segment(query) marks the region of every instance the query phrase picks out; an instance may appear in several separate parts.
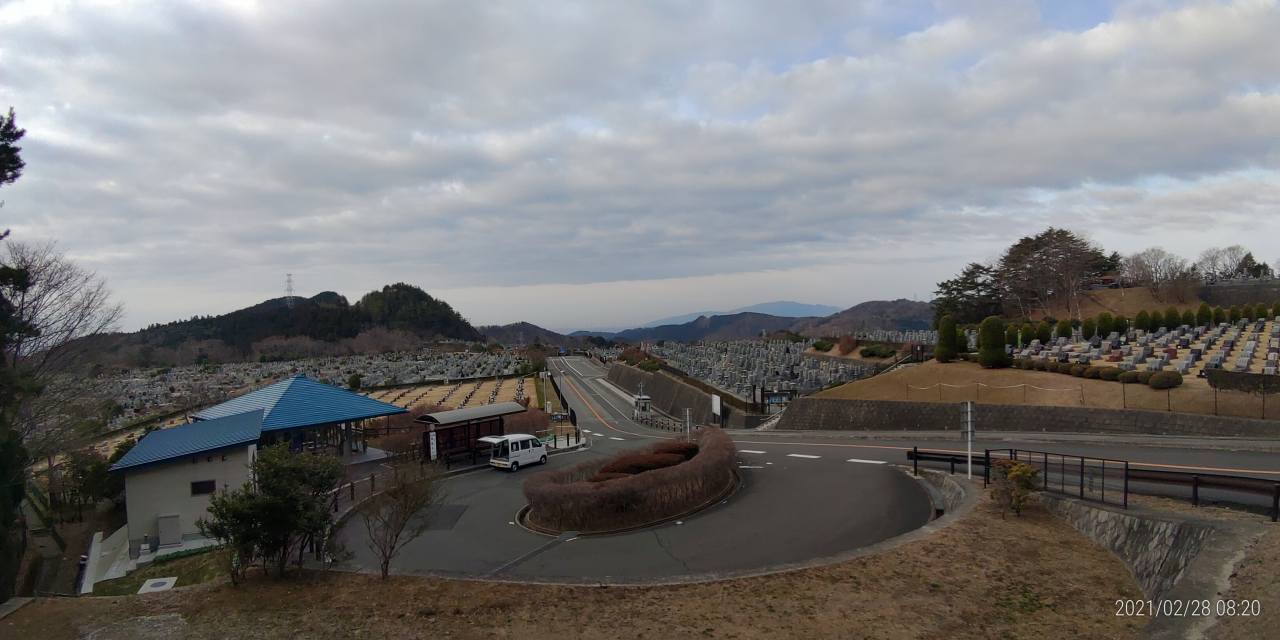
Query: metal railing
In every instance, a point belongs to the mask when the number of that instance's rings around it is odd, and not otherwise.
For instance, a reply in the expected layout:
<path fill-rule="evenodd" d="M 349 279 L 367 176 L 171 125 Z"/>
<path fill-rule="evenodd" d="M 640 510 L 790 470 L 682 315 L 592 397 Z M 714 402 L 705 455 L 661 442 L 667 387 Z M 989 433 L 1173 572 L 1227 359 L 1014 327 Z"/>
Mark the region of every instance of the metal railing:
<path fill-rule="evenodd" d="M 1133 484 L 1187 487 L 1192 505 L 1199 506 L 1202 501 L 1201 489 L 1219 491 L 1233 498 L 1232 502 L 1248 504 L 1237 495 L 1270 497 L 1268 513 L 1273 522 L 1280 521 L 1280 481 L 1258 477 L 1136 468 L 1132 461 L 1012 448 L 984 450 L 981 455 L 975 454 L 972 461 L 974 467 L 982 469 L 984 487 L 990 484 L 992 467 L 1002 459 L 1026 463 L 1037 469 L 1039 490 L 1127 508 L 1130 493 L 1146 493 L 1133 490 Z M 953 475 L 969 461 L 965 454 L 914 447 L 905 452 L 917 475 L 920 461 L 948 464 Z"/>

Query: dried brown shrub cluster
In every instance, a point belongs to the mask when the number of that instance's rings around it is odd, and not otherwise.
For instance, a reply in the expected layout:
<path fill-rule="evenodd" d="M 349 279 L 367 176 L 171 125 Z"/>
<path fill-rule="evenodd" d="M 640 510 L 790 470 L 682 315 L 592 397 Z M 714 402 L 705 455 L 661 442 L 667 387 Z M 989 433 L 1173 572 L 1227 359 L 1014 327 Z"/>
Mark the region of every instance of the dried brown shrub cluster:
<path fill-rule="evenodd" d="M 736 450 L 729 436 L 719 429 L 707 428 L 700 432 L 696 444 L 665 441 L 640 452 L 627 453 L 604 463 L 597 461 L 583 463 L 569 468 L 546 471 L 532 476 L 524 483 L 524 494 L 530 506 L 528 518 L 536 526 L 554 530 L 589 532 L 617 530 L 646 524 L 684 513 L 705 503 L 727 489 L 734 480 Z M 604 470 L 611 465 L 616 469 L 634 469 L 660 460 L 673 464 L 622 476 L 597 477 L 620 472 Z"/>

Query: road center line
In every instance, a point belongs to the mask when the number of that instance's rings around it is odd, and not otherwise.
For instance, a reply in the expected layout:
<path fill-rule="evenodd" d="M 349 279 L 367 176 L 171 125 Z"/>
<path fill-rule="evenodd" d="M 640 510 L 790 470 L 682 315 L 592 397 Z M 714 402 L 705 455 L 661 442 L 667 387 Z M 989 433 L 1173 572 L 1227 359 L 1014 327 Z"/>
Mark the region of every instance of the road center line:
<path fill-rule="evenodd" d="M 763 454 L 767 453 L 765 451 L 755 450 L 739 450 L 739 453 L 754 454 Z"/>
<path fill-rule="evenodd" d="M 857 463 L 872 464 L 885 464 L 886 461 L 860 459 L 855 458 L 851 459 L 848 459 L 847 462 Z"/>
<path fill-rule="evenodd" d="M 788 458 L 789 457 L 808 459 L 817 459 L 821 457 L 817 455 L 801 454 L 791 453 L 793 454 L 787 454 Z"/>

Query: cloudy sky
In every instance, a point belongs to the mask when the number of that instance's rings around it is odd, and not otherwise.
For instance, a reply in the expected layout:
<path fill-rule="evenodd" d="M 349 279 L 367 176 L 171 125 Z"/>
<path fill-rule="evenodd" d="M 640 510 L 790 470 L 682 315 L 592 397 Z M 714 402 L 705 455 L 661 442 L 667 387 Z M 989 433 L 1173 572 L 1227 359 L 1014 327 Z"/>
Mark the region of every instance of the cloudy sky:
<path fill-rule="evenodd" d="M 283 294 L 286 272 L 293 273 L 299 295 L 333 289 L 352 298 L 388 282 L 407 281 L 443 297 L 478 325 L 526 320 L 556 329 L 628 326 L 675 313 L 785 299 L 844 306 L 889 296 L 928 299 L 934 284 L 970 260 L 988 260 L 1016 238 L 1051 224 L 1073 228 L 1124 254 L 1157 244 L 1192 258 L 1207 245 L 1244 243 L 1269 262 L 1280 259 L 1280 8 L 1265 0 L 1218 3 L 1058 1 L 588 2 L 90 2 L 0 1 L 0 107 L 13 105 L 24 128 L 25 177 L 0 192 L 0 221 L 20 241 L 54 238 L 67 253 L 105 276 L 128 312 L 125 327 L 229 310 Z"/>

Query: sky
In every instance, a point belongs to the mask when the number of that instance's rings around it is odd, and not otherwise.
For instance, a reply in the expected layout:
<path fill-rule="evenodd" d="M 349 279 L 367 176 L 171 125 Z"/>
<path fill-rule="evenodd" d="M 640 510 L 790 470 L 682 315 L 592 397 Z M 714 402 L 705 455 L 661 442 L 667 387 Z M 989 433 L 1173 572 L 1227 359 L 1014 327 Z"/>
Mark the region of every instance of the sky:
<path fill-rule="evenodd" d="M 0 191 L 0 222 L 18 242 L 54 240 L 69 256 L 103 276 L 127 311 L 122 328 L 228 311 L 284 294 L 287 272 L 300 296 L 331 289 L 352 298 L 391 282 L 410 282 L 449 302 L 476 325 L 528 321 L 553 329 L 620 328 L 675 314 L 783 299 L 845 307 L 870 299 L 929 299 L 937 283 L 971 261 L 989 261 L 1015 240 L 1051 225 L 1069 227 L 1122 254 L 1158 245 L 1191 259 L 1206 247 L 1243 243 L 1261 259 L 1280 263 L 1280 9 L 1275 1 L 1201 2 L 934 1 L 370 2 L 85 2 L 0 0 L 0 107 L 13 106 L 24 128 L 25 175 Z"/>

